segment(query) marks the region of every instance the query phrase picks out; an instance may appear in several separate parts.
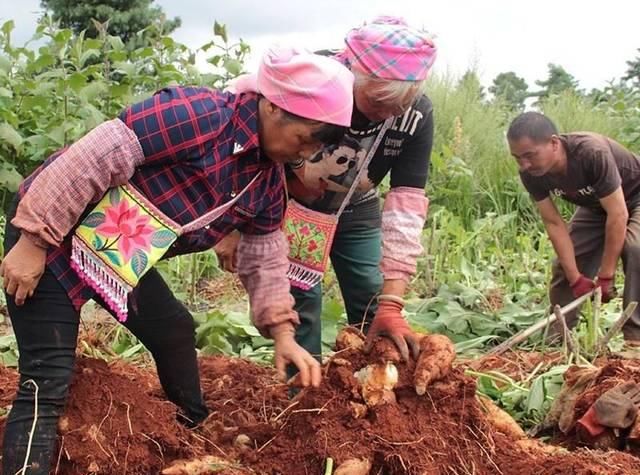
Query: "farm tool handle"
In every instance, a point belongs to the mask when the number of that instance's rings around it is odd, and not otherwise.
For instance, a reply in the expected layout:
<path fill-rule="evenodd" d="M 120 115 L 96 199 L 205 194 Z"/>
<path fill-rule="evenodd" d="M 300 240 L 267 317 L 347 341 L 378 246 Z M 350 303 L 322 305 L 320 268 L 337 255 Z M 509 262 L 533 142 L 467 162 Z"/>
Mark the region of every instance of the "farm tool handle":
<path fill-rule="evenodd" d="M 487 353 L 491 354 L 500 354 L 512 347 L 525 340 L 530 336 L 548 325 L 556 321 L 558 315 L 552 313 L 545 319 L 538 321 L 530 327 L 525 329 L 514 335 Z M 560 313 L 564 314 L 576 308 L 593 295 L 593 290 L 588 293 L 581 296 L 560 309 Z"/>

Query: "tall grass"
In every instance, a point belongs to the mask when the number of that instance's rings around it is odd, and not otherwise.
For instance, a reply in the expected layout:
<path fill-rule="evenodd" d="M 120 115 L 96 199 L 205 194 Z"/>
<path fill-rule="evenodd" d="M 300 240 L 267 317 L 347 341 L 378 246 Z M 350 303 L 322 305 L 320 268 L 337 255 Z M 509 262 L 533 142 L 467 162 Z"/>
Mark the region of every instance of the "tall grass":
<path fill-rule="evenodd" d="M 510 122 L 517 113 L 508 109 L 498 102 L 481 99 L 476 90 L 470 90 L 468 84 L 461 83 L 453 76 L 436 76 L 430 80 L 427 86 L 427 93 L 434 104 L 435 134 L 428 193 L 434 206 L 446 208 L 455 215 L 461 218 L 464 225 L 469 226 L 488 212 L 500 214 L 518 213 L 518 225 L 527 230 L 537 220 L 537 215 L 527 194 L 520 183 L 515 162 L 510 156 L 506 139 L 506 131 Z M 590 99 L 567 93 L 551 98 L 541 105 L 542 111 L 555 121 L 562 132 L 585 130 L 597 132 L 616 138 L 620 127 L 620 120 L 594 107 Z"/>

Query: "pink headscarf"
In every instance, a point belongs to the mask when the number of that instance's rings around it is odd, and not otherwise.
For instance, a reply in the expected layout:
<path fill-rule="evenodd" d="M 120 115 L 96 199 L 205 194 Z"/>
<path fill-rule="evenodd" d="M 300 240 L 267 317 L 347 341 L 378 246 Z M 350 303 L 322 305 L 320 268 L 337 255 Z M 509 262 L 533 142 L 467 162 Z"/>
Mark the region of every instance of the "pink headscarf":
<path fill-rule="evenodd" d="M 376 18 L 370 23 L 350 31 L 345 38 L 347 48 L 338 56 L 354 70 L 358 70 L 368 75 L 384 79 L 397 80 L 417 81 L 425 79 L 436 58 L 437 48 L 427 33 L 410 27 L 402 17 L 382 16 Z"/>
<path fill-rule="evenodd" d="M 354 76 L 346 67 L 333 59 L 290 48 L 270 48 L 263 56 L 257 73 L 240 76 L 231 82 L 227 88 L 231 93 L 257 92 L 279 107 L 291 113 L 305 118 L 342 126 L 350 126 L 353 107 L 353 90 Z"/>

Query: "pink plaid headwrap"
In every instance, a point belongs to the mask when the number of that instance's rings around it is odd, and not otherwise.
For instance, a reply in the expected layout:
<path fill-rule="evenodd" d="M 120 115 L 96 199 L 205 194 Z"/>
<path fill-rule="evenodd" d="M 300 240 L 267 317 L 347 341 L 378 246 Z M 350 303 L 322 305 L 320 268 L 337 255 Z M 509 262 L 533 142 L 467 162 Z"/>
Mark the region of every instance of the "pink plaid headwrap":
<path fill-rule="evenodd" d="M 436 58 L 437 48 L 428 34 L 422 31 L 409 27 L 402 17 L 382 16 L 376 18 L 370 23 L 350 31 L 345 38 L 347 48 L 338 56 L 354 70 L 358 70 L 368 75 L 384 79 L 393 80 L 419 81 L 425 79 Z"/>
<path fill-rule="evenodd" d="M 279 107 L 291 113 L 305 118 L 342 126 L 350 126 L 353 107 L 353 90 L 354 76 L 345 66 L 330 58 L 290 48 L 271 48 L 263 56 L 257 73 L 240 76 L 230 83 L 226 90 L 234 93 L 257 92 Z"/>

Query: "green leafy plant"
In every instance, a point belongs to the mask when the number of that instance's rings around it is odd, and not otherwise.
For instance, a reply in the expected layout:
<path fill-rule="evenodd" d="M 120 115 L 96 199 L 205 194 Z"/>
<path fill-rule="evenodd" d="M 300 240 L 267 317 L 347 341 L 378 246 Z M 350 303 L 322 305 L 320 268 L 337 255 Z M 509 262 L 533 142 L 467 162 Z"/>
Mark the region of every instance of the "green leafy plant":
<path fill-rule="evenodd" d="M 477 391 L 490 398 L 511 415 L 525 429 L 533 427 L 543 420 L 550 408 L 554 398 L 559 392 L 563 383 L 563 375 L 568 366 L 562 365 L 553 367 L 541 375 L 535 375 L 536 370 L 523 381 L 518 382 L 500 372 L 492 371 L 483 373 L 471 371 L 467 371 L 468 374 L 477 378 Z"/>

